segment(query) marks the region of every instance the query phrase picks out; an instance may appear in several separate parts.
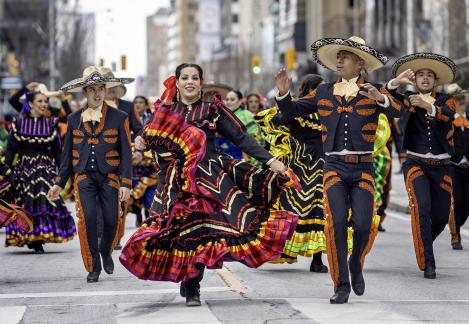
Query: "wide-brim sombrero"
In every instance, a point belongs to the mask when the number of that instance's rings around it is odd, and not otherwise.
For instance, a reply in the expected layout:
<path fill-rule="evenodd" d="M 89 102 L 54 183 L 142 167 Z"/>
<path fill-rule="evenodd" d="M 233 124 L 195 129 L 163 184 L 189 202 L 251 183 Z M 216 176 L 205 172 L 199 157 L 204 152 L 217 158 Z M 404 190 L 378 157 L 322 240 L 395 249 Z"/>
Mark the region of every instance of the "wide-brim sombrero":
<path fill-rule="evenodd" d="M 369 72 L 380 68 L 384 66 L 388 60 L 386 56 L 369 46 L 365 42 L 361 37 L 353 36 L 347 39 L 337 38 L 325 38 L 315 41 L 311 46 L 312 55 L 314 60 L 321 65 L 330 70 L 337 71 L 337 54 L 341 51 L 348 51 L 355 54 L 365 61 L 364 67 Z"/>
<path fill-rule="evenodd" d="M 104 84 L 106 88 L 110 88 L 124 84 L 130 83 L 135 80 L 132 78 L 118 78 L 107 75 L 106 74 L 108 70 L 107 68 L 91 66 L 86 68 L 83 72 L 83 77 L 75 79 L 67 83 L 61 87 L 61 90 L 65 92 L 80 92 L 86 87 L 99 84 Z"/>
<path fill-rule="evenodd" d="M 217 93 L 224 99 L 229 92 L 233 90 L 233 88 L 228 85 L 220 83 L 205 83 L 202 88 L 203 94 L 204 92 L 204 97 L 210 97 Z"/>
<path fill-rule="evenodd" d="M 455 63 L 447 57 L 439 54 L 431 53 L 413 53 L 400 58 L 392 65 L 392 74 L 396 77 L 404 71 L 410 68 L 415 73 L 420 70 L 427 69 L 433 71 L 436 75 L 437 79 L 436 85 L 441 85 L 453 82 L 456 75 L 457 68 Z"/>

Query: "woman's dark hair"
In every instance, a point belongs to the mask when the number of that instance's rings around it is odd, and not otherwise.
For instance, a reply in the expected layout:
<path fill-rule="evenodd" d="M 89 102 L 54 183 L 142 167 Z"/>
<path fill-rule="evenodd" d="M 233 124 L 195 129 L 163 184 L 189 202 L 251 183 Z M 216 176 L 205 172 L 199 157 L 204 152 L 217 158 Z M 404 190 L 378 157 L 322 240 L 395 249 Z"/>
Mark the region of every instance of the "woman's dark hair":
<path fill-rule="evenodd" d="M 141 95 L 138 95 L 134 97 L 134 98 L 133 102 L 134 104 L 137 99 L 141 99 L 144 100 L 145 104 L 148 108 L 149 104 L 149 102 L 147 98 L 146 97 Z"/>
<path fill-rule="evenodd" d="M 258 93 L 254 93 L 254 92 L 246 95 L 246 99 L 247 103 L 246 103 L 249 109 L 249 101 L 250 97 L 256 97 L 259 101 L 259 110 L 262 111 L 264 107 L 262 103 L 262 99 L 260 95 Z"/>
<path fill-rule="evenodd" d="M 181 71 L 185 68 L 191 67 L 197 69 L 199 76 L 200 79 L 203 80 L 203 70 L 198 64 L 192 63 L 182 63 L 176 67 L 175 73 L 176 79 L 180 79 L 179 78 L 181 74 Z"/>
<path fill-rule="evenodd" d="M 40 92 L 27 92 L 25 96 L 25 100 L 27 100 L 29 102 L 33 102 L 35 100 L 38 95 L 43 94 Z"/>
<path fill-rule="evenodd" d="M 304 96 L 308 95 L 311 91 L 316 89 L 323 80 L 323 79 L 320 75 L 314 74 L 307 74 L 302 78 L 298 91 L 298 98 L 304 97 Z"/>
<path fill-rule="evenodd" d="M 236 95 L 236 96 L 238 99 L 239 100 L 243 99 L 243 97 L 242 93 L 238 90 L 231 90 L 227 93 L 232 92 Z"/>

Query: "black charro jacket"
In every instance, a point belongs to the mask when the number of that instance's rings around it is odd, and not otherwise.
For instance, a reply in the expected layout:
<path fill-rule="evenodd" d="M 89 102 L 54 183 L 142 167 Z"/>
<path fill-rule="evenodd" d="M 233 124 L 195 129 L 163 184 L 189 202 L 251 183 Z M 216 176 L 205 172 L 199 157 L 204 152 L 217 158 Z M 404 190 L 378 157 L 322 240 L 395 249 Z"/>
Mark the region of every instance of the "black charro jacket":
<path fill-rule="evenodd" d="M 381 84 L 373 84 L 383 95 L 387 96 L 389 103 L 389 107 L 385 108 L 377 104 L 375 100 L 370 99 L 360 94 L 347 100 L 343 97 L 333 95 L 334 82 L 322 84 L 308 95 L 293 102 L 290 95 L 276 102 L 282 114 L 290 118 L 298 116 L 302 116 L 317 112 L 321 123 L 323 148 L 325 153 L 336 151 L 339 147 L 335 147 L 345 135 L 340 131 L 344 129 L 341 124 L 345 119 L 341 116 L 345 116 L 347 120 L 347 126 L 350 131 L 349 136 L 351 140 L 353 151 L 368 151 L 372 153 L 376 136 L 376 131 L 378 124 L 379 113 L 383 112 L 392 117 L 399 117 L 401 112 L 402 105 L 390 95 L 388 91 Z M 357 84 L 359 87 L 366 82 L 363 78 L 359 78 Z"/>
<path fill-rule="evenodd" d="M 399 125 L 403 133 L 403 149 L 421 154 L 432 153 L 436 155 L 446 153 L 450 155 L 454 155 L 454 134 L 453 123 L 455 108 L 454 98 L 450 95 L 433 92 L 432 95 L 435 99 L 434 105 L 436 109 L 436 113 L 435 117 L 429 116 L 424 109 L 412 106 L 408 97 L 419 93 L 409 91 L 402 93 L 397 90 L 390 90 L 390 93 L 403 103 L 404 111 L 399 121 Z"/>
<path fill-rule="evenodd" d="M 84 172 L 86 168 L 90 155 L 91 150 L 94 148 L 97 162 L 98 171 L 104 174 L 114 173 L 120 176 L 121 180 L 121 186 L 131 188 L 131 170 L 132 166 L 131 161 L 130 128 L 127 114 L 117 109 L 109 107 L 104 103 L 102 110 L 102 117 L 99 124 L 95 125 L 95 131 L 93 132 L 90 122 L 83 122 L 81 117 L 83 109 L 72 113 L 68 118 L 68 126 L 64 141 L 64 147 L 62 153 L 62 161 L 58 175 L 56 179 L 56 184 L 63 188 L 72 173 L 77 174 Z"/>

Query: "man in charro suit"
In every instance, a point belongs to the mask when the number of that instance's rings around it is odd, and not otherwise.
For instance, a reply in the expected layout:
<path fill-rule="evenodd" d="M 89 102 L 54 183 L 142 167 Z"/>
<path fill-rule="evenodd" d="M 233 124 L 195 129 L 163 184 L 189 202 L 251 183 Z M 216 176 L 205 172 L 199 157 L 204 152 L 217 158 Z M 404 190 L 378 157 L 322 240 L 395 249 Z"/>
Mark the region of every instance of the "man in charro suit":
<path fill-rule="evenodd" d="M 122 99 L 126 92 L 126 87 L 122 84 L 115 86 L 106 88 L 105 102 L 111 106 L 124 112 L 128 115 L 132 139 L 141 134 L 143 126 L 136 113 L 133 102 Z M 128 202 L 122 202 L 122 208 L 123 212 L 120 221 L 121 223 L 125 224 L 126 216 L 128 208 Z M 132 154 L 132 159 L 135 163 L 139 163 L 143 158 L 142 152 L 138 151 L 134 151 Z M 119 236 L 119 240 L 115 248 L 117 250 L 121 250 L 122 248 L 120 241 L 124 234 L 125 226 L 120 226 L 118 236 Z M 105 77 L 115 78 L 115 76 L 111 69 L 104 67 L 102 69 Z M 99 231 L 102 232 L 102 222 L 100 217 L 98 227 Z"/>
<path fill-rule="evenodd" d="M 452 205 L 453 186 L 450 169 L 450 159 L 454 152 L 454 136 L 453 122 L 455 110 L 455 99 L 450 95 L 436 92 L 436 87 L 453 81 L 456 74 L 456 66 L 452 60 L 442 55 L 431 53 L 414 53 L 399 58 L 393 65 L 392 72 L 395 77 L 385 87 L 399 100 L 403 103 L 404 111 L 400 122 L 403 133 L 403 148 L 406 152 L 406 160 L 403 165 L 404 176 L 409 199 L 409 206 L 411 210 L 411 221 L 415 252 L 419 269 L 424 272 L 424 278 L 431 279 L 436 279 L 436 265 L 433 250 L 433 242 L 443 231 L 453 210 Z M 414 87 L 413 91 L 399 92 L 398 88 L 402 85 L 410 85 Z"/>
<path fill-rule="evenodd" d="M 334 283 L 334 294 L 329 301 L 334 304 L 347 303 L 351 289 L 359 296 L 365 292 L 365 282 L 362 272 L 366 254 L 370 251 L 377 232 L 377 226 L 373 224 L 375 191 L 373 161 L 372 155 L 380 111 L 395 117 L 400 116 L 401 104 L 395 101 L 382 85 L 366 83 L 363 73 L 381 68 L 386 63 L 387 58 L 366 44 L 364 40 L 358 37 L 352 37 L 348 39 L 330 38 L 318 40 L 311 47 L 313 58 L 320 64 L 331 70 L 338 71 L 339 81 L 321 84 L 310 95 L 292 102 L 289 92 L 291 81 L 284 69 L 276 75 L 276 85 L 278 90 L 277 105 L 282 113 L 294 117 L 318 112 L 323 133 L 322 138 L 325 155 L 324 174 L 324 198 L 326 226 L 327 253 L 331 276 Z M 347 263 L 347 232 L 349 207 L 352 211 L 351 222 L 354 231 L 352 253 Z"/>
<path fill-rule="evenodd" d="M 71 114 L 68 118 L 68 127 L 64 141 L 63 158 L 55 185 L 50 189 L 48 196 L 50 200 L 57 200 L 60 191 L 65 185 L 69 177 L 73 174 L 75 178 L 74 182 L 79 236 L 82 255 L 85 267 L 89 273 L 87 277 L 87 282 L 97 282 L 102 268 L 109 274 L 113 274 L 114 266 L 111 254 L 118 241 L 118 221 L 121 207 L 120 202 L 129 199 L 131 184 L 131 159 L 130 130 L 128 117 L 125 113 L 110 107 L 104 102 L 106 88 L 129 82 L 133 79 L 124 79 L 105 77 L 101 68 L 89 67 L 84 70 L 83 77 L 72 81 L 62 87 L 62 91 L 75 92 L 81 91 L 87 99 L 87 107 Z M 103 212 L 104 222 L 103 235 L 98 246 L 97 211 L 98 204 Z"/>

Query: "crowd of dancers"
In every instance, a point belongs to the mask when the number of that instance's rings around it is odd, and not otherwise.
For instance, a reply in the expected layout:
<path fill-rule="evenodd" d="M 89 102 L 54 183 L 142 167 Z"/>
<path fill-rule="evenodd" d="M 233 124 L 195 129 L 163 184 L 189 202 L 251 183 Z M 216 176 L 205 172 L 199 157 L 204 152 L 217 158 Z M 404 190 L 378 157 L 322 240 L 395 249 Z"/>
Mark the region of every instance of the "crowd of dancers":
<path fill-rule="evenodd" d="M 82 76 L 65 84 L 60 91 L 50 92 L 43 84 L 30 83 L 9 99 L 18 114 L 11 120 L 4 119 L 0 130 L 1 148 L 0 225 L 5 227 L 6 246 L 27 247 L 35 253 L 45 253 L 44 244 L 70 242 L 77 232 L 88 282 L 98 282 L 102 270 L 109 274 L 114 272 L 113 251 L 122 249 L 119 260 L 126 269 L 140 279 L 180 282 L 180 291 L 188 306 L 200 306 L 200 285 L 205 269 L 221 268 L 224 261 L 237 261 L 254 268 L 266 263 L 295 263 L 299 256 L 312 258 L 310 272 L 330 273 L 334 288 L 330 303 L 347 304 L 351 290 L 359 296 L 365 293 L 364 263 L 378 232 L 385 232 L 383 224 L 390 196 L 392 156 L 394 146 L 400 162 L 409 198 L 413 240 L 418 267 L 429 280 L 437 277 L 432 243 L 449 223 L 453 249 L 462 250 L 460 231 L 469 213 L 469 150 L 469 127 L 466 92 L 454 83 L 457 68 L 449 58 L 433 53 L 414 53 L 398 59 L 392 67 L 392 75 L 383 83 L 369 83 L 367 74 L 384 66 L 388 59 L 357 36 L 348 39 L 330 38 L 318 40 L 311 47 L 313 58 L 319 64 L 337 74 L 337 80 L 328 83 L 321 75 L 305 75 L 293 95 L 291 78 L 283 68 L 272 81 L 277 90 L 273 103 L 254 92 L 246 95 L 224 84 L 204 83 L 203 69 L 195 63 L 182 63 L 164 83 L 165 91 L 154 103 L 144 96 L 136 96 L 133 102 L 123 100 L 130 78 L 118 78 L 108 67 L 85 68 Z M 136 230 L 127 242 L 121 242 L 128 213 L 135 214 Z M 67 198 L 75 200 L 77 224 L 65 204 Z M 66 97 L 66 93 L 81 94 L 85 99 L 78 103 Z M 321 260 L 324 252 L 327 256 L 328 266 Z"/>

